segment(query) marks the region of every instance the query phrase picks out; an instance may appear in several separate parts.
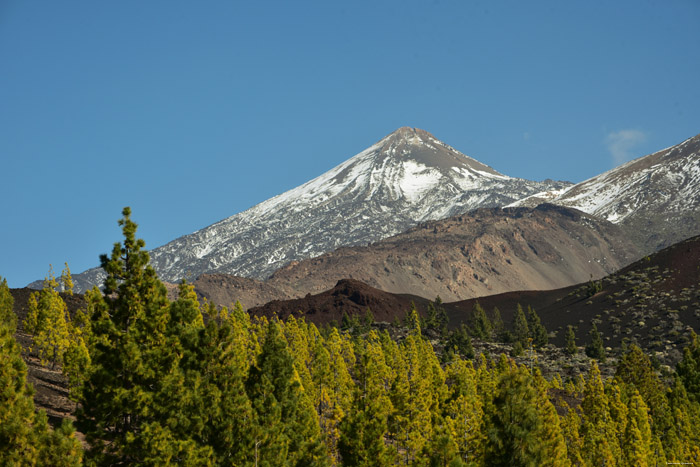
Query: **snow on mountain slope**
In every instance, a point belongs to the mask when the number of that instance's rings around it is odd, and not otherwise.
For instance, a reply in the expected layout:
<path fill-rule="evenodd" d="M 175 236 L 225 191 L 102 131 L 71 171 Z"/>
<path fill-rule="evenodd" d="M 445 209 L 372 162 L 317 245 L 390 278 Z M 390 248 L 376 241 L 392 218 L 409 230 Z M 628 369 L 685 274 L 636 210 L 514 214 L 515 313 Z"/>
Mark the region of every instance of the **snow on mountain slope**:
<path fill-rule="evenodd" d="M 536 182 L 509 177 L 457 151 L 423 130 L 403 127 L 372 146 L 313 180 L 203 229 L 177 239 L 150 252 L 152 263 L 163 280 L 176 281 L 186 276 L 193 279 L 205 272 L 229 273 L 254 278 L 264 278 L 291 261 L 314 257 L 342 246 L 367 244 L 404 231 L 423 221 L 443 218 L 477 208 L 501 206 L 543 190 L 565 188 L 566 182 Z M 101 282 L 102 269 L 93 269 L 75 277 L 79 288 Z"/>
<path fill-rule="evenodd" d="M 643 252 L 650 253 L 700 233 L 700 134 L 677 145 L 637 159 L 559 192 L 539 193 L 511 205 L 514 206 L 532 206 L 544 201 L 581 210 L 625 227 Z"/>

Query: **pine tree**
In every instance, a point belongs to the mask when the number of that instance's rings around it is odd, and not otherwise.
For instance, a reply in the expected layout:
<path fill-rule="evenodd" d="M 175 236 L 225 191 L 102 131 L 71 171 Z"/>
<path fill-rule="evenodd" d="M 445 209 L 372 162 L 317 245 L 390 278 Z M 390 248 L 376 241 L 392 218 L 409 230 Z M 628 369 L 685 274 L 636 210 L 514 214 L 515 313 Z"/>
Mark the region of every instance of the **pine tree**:
<path fill-rule="evenodd" d="M 560 423 L 566 446 L 568 458 L 572 465 L 585 465 L 581 455 L 581 451 L 583 446 L 583 442 L 579 431 L 581 423 L 580 418 L 575 410 L 568 407 L 567 403 L 563 402 L 561 403 L 566 411 L 566 415 L 560 419 Z"/>
<path fill-rule="evenodd" d="M 414 303 L 411 301 L 411 307 L 405 318 L 405 324 L 410 331 L 417 331 L 422 334 L 422 321 Z"/>
<path fill-rule="evenodd" d="M 585 348 L 586 355 L 597 360 L 604 361 L 606 356 L 602 338 L 598 331 L 595 323 L 594 322 L 591 329 L 589 332 L 589 341 Z"/>
<path fill-rule="evenodd" d="M 700 406 L 689 399 L 687 392 L 678 375 L 675 375 L 673 382 L 668 393 L 669 407 L 673 423 L 671 428 L 664 438 L 664 450 L 668 461 L 678 462 L 693 457 L 691 446 L 700 446 Z"/>
<path fill-rule="evenodd" d="M 435 307 L 437 316 L 437 330 L 439 331 L 440 335 L 444 337 L 447 333 L 448 328 L 449 320 L 446 309 L 443 305 L 443 302 L 440 296 L 436 296 L 435 300 L 433 302 L 433 306 Z"/>
<path fill-rule="evenodd" d="M 319 334 L 315 340 L 311 370 L 311 374 L 317 389 L 314 404 L 319 417 L 320 428 L 329 454 L 335 461 L 339 461 L 339 456 L 337 445 L 340 436 L 339 425 L 345 414 L 349 412 L 352 401 L 352 390 L 354 386 L 344 359 L 341 339 L 336 329 L 333 329 L 325 342 Z"/>
<path fill-rule="evenodd" d="M 565 352 L 570 355 L 575 355 L 578 351 L 576 344 L 576 338 L 574 328 L 572 325 L 568 325 L 567 328 L 565 347 Z"/>
<path fill-rule="evenodd" d="M 518 339 L 513 345 L 510 354 L 513 357 L 518 357 L 522 355 L 524 351 L 524 347 L 522 343 Z"/>
<path fill-rule="evenodd" d="M 468 463 L 476 463 L 481 461 L 483 452 L 483 402 L 478 393 L 476 372 L 470 362 L 455 357 L 446 367 L 446 380 L 449 390 L 447 399 L 444 405 L 444 410 L 446 421 L 450 426 L 453 434 L 454 441 L 456 445 L 461 459 Z"/>
<path fill-rule="evenodd" d="M 0 277 L 0 324 L 4 323 L 9 326 L 13 333 L 16 329 L 16 316 L 13 310 L 14 303 L 14 299 L 9 289 L 6 278 Z"/>
<path fill-rule="evenodd" d="M 481 305 L 477 301 L 473 308 L 469 327 L 472 336 L 483 340 L 487 340 L 491 338 L 493 328 L 491 323 Z"/>
<path fill-rule="evenodd" d="M 584 396 L 581 404 L 582 414 L 581 435 L 584 441 L 582 448 L 582 457 L 592 465 L 613 465 L 616 461 L 616 453 L 620 453 L 619 442 L 619 435 L 612 421 L 604 386 L 599 369 L 596 363 L 592 361 L 590 370 L 585 383 Z"/>
<path fill-rule="evenodd" d="M 474 358 L 474 352 L 468 327 L 463 322 L 459 328 L 452 331 L 449 336 L 445 347 L 447 352 L 453 351 L 461 355 L 466 358 L 470 359 Z"/>
<path fill-rule="evenodd" d="M 642 398 L 637 391 L 634 391 L 628 403 L 628 421 L 624 433 L 623 441 L 621 444 L 621 448 L 628 464 L 642 467 L 656 464 L 652 444 L 652 434 L 649 422 L 648 409 Z"/>
<path fill-rule="evenodd" d="M 492 311 L 491 321 L 492 325 L 492 340 L 499 341 L 505 340 L 504 339 L 505 326 L 502 319 L 500 311 L 498 307 L 494 307 Z"/>
<path fill-rule="evenodd" d="M 429 467 L 461 467 L 467 465 L 462 460 L 456 443 L 453 436 L 453 431 L 449 421 L 439 417 L 436 422 L 433 436 L 427 441 L 422 450 L 419 458 L 411 465 L 417 465 Z"/>
<path fill-rule="evenodd" d="M 253 421 L 253 411 L 245 389 L 240 359 L 241 347 L 240 337 L 227 310 L 210 306 L 206 308 L 208 320 L 205 328 L 201 330 L 196 349 L 196 359 L 199 363 L 198 371 L 201 376 L 199 408 L 204 416 L 204 423 L 199 434 L 200 444 L 211 447 L 216 465 L 249 465 L 255 462 L 255 438 L 260 435 L 258 428 Z"/>
<path fill-rule="evenodd" d="M 629 410 L 625 399 L 627 394 L 623 394 L 624 385 L 621 385 L 618 379 L 613 378 L 604 384 L 604 389 L 608 410 L 609 418 L 607 422 L 608 435 L 616 437 L 616 443 L 611 443 L 611 451 L 617 463 L 620 464 L 624 462 L 624 447 L 623 449 L 625 431 L 629 421 Z"/>
<path fill-rule="evenodd" d="M 80 401 L 82 396 L 82 389 L 90 367 L 91 361 L 88 346 L 92 333 L 92 327 L 90 319 L 96 304 L 103 303 L 102 298 L 102 294 L 95 285 L 92 289 L 87 291 L 84 295 L 86 305 L 85 309 L 78 309 L 71 321 L 69 328 L 70 336 L 70 341 L 63 358 L 63 373 L 68 377 L 70 389 L 70 395 L 73 400 Z"/>
<path fill-rule="evenodd" d="M 636 389 L 651 412 L 652 427 L 656 436 L 663 437 L 670 428 L 673 422 L 665 393 L 666 389 L 653 369 L 649 358 L 637 345 L 631 344 L 618 363 L 615 377 Z"/>
<path fill-rule="evenodd" d="M 385 354 L 379 342 L 379 336 L 371 330 L 364 342 L 357 342 L 356 384 L 351 408 L 340 423 L 340 437 L 338 443 L 338 449 L 344 465 L 363 466 L 385 466 L 392 465 L 396 456 L 396 451 L 385 444 L 384 440 L 388 430 L 388 416 L 394 409 L 386 391 L 392 383 L 392 372 L 385 361 Z"/>
<path fill-rule="evenodd" d="M 175 355 L 173 368 L 165 375 L 158 388 L 155 398 L 158 403 L 152 408 L 155 416 L 154 422 L 147 426 L 153 439 L 147 440 L 145 451 L 151 456 L 145 458 L 159 464 L 172 461 L 186 464 L 211 462 L 214 457 L 212 446 L 208 445 L 205 431 L 207 426 L 218 415 L 216 411 L 220 407 L 211 407 L 208 402 L 209 391 L 208 376 L 213 366 L 221 363 L 212 361 L 211 356 L 203 353 L 202 342 L 205 331 L 200 306 L 192 285 L 183 280 L 179 286 L 177 299 L 168 305 L 168 319 L 165 326 L 165 346 Z M 242 389 L 242 382 L 239 377 L 238 385 Z M 225 385 L 228 381 L 220 381 L 219 385 Z"/>
<path fill-rule="evenodd" d="M 340 438 L 338 442 L 338 448 L 344 465 L 363 467 L 388 466 L 393 465 L 396 454 L 394 450 L 385 445 L 383 438 L 387 430 L 387 421 L 376 401 L 363 401 L 356 399 L 352 410 L 342 421 L 340 427 Z"/>
<path fill-rule="evenodd" d="M 528 341 L 530 334 L 528 323 L 524 312 L 521 305 L 517 303 L 516 311 L 514 316 L 513 325 L 513 337 L 515 343 L 520 343 L 522 347 L 528 347 L 529 345 Z"/>
<path fill-rule="evenodd" d="M 135 237 L 137 226 L 130 218 L 131 210 L 125 207 L 120 223 L 124 237 L 123 244 L 116 243 L 110 256 L 100 255 L 101 264 L 107 275 L 104 284 L 104 297 L 93 297 L 89 345 L 91 366 L 82 389 L 82 403 L 77 415 L 78 422 L 92 448 L 89 453 L 92 462 L 100 464 L 151 462 L 188 462 L 200 454 L 206 457 L 208 450 L 200 449 L 188 438 L 178 438 L 176 431 L 169 429 L 170 415 L 167 411 L 165 388 L 181 375 L 178 370 L 180 357 L 173 347 L 174 341 L 168 331 L 170 307 L 165 288 L 149 263 L 144 241 Z"/>
<path fill-rule="evenodd" d="M 529 372 L 524 368 L 509 370 L 501 376 L 496 387 L 492 409 L 487 412 L 486 417 L 487 437 L 485 447 L 485 465 L 522 465 L 543 466 L 548 465 L 557 466 L 570 465 L 566 453 L 566 447 L 555 409 L 546 397 L 537 386 Z"/>
<path fill-rule="evenodd" d="M 431 301 L 428 305 L 427 310 L 425 321 L 425 326 L 427 330 L 437 330 L 437 324 L 438 320 L 437 315 L 437 311 L 434 304 Z"/>
<path fill-rule="evenodd" d="M 0 278 L 0 389 L 0 465 L 41 465 L 74 466 L 80 465 L 82 460 L 82 451 L 79 441 L 75 438 L 72 426 L 66 419 L 59 428 L 52 430 L 48 425 L 44 411 L 35 412 L 32 387 L 26 383 L 27 370 L 21 355 L 20 348 L 13 336 L 16 330 L 16 320 L 12 310 L 13 300 L 5 279 Z"/>
<path fill-rule="evenodd" d="M 290 354 L 277 322 L 271 321 L 268 325 L 262 348 L 255 365 L 251 367 L 246 384 L 246 390 L 252 405 L 256 423 L 260 427 L 261 436 L 255 440 L 256 452 L 256 462 L 262 465 L 324 465 L 327 458 L 324 446 L 320 439 L 320 430 L 317 417 L 311 402 L 306 399 L 294 367 L 294 359 Z"/>
<path fill-rule="evenodd" d="M 532 340 L 532 345 L 537 348 L 544 347 L 548 342 L 548 335 L 546 330 L 535 310 L 528 305 L 527 314 L 527 319 L 530 337 Z"/>
<path fill-rule="evenodd" d="M 26 366 L 21 358 L 20 349 L 13 336 L 15 329 L 15 317 L 12 310 L 13 300 L 4 278 L 0 284 L 0 336 L 0 400 L 0 465 L 20 465 L 24 462 L 31 465 L 37 463 L 38 453 L 38 442 L 36 434 L 32 429 L 34 418 L 33 392 L 26 382 Z"/>
<path fill-rule="evenodd" d="M 32 335 L 33 347 L 37 350 L 44 365 L 51 361 L 51 369 L 55 368 L 56 364 L 62 365 L 64 355 L 70 344 L 70 319 L 65 303 L 57 291 L 59 285 L 54 276 L 52 268 L 50 268 L 48 276 L 45 278 L 42 290 L 31 294 L 28 303 L 29 309 L 24 324 L 24 331 Z"/>
<path fill-rule="evenodd" d="M 368 306 L 365 311 L 365 313 L 362 319 L 362 327 L 365 332 L 370 330 L 375 321 L 374 315 L 370 308 Z"/>
<path fill-rule="evenodd" d="M 433 415 L 437 415 L 441 396 L 440 392 L 444 385 L 444 376 L 430 344 L 420 336 L 419 329 L 410 334 L 399 347 L 400 351 L 397 365 L 393 367 L 396 373 L 396 378 L 392 385 L 391 394 L 394 411 L 390 418 L 390 431 L 398 444 L 403 455 L 403 463 L 408 464 L 416 458 L 432 435 L 432 421 Z"/>
<path fill-rule="evenodd" d="M 73 290 L 74 286 L 72 278 L 70 269 L 67 263 L 64 263 L 65 266 L 62 272 L 60 277 L 61 291 L 71 296 L 73 295 Z"/>
<path fill-rule="evenodd" d="M 298 320 L 292 316 L 289 316 L 285 323 L 280 323 L 287 345 L 288 350 L 294 359 L 294 368 L 302 387 L 302 391 L 310 395 L 312 400 L 317 398 L 318 394 L 318 389 L 315 384 L 310 372 L 311 364 L 311 357 L 313 348 L 310 345 L 309 336 L 307 326 L 303 318 Z M 364 327 L 360 323 L 359 328 Z"/>
<path fill-rule="evenodd" d="M 700 403 L 700 341 L 694 331 L 691 336 L 691 341 L 690 345 L 684 348 L 682 360 L 676 366 L 677 373 L 686 390 L 690 400 Z"/>

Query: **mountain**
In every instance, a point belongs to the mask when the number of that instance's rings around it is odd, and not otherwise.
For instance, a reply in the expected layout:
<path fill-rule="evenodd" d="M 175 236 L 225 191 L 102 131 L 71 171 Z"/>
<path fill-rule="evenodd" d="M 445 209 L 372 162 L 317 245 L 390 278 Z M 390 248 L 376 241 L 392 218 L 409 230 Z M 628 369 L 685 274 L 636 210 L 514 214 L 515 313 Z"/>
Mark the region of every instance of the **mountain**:
<path fill-rule="evenodd" d="M 576 185 L 558 190 L 548 190 L 517 202 L 512 206 L 531 206 L 544 202 L 575 208 L 623 226 L 643 252 L 650 253 L 692 236 L 700 234 L 700 134 L 677 145 L 634 160 Z"/>
<path fill-rule="evenodd" d="M 313 180 L 244 211 L 151 251 L 151 261 L 162 280 L 175 282 L 186 276 L 195 278 L 204 273 L 227 273 L 261 280 L 288 262 L 314 257 L 342 246 L 364 245 L 404 231 L 424 221 L 443 218 L 481 207 L 501 206 L 541 191 L 565 188 L 568 182 L 535 182 L 507 176 L 459 152 L 423 130 L 403 127 L 341 164 Z M 102 269 L 96 268 L 74 277 L 77 289 L 81 290 L 103 281 Z"/>
<path fill-rule="evenodd" d="M 193 283 L 200 296 L 225 306 L 238 299 L 246 306 L 253 307 L 271 300 L 301 297 L 308 293 L 315 294 L 329 289 L 341 279 L 354 279 L 387 292 L 412 294 L 432 299 L 439 295 L 445 302 L 515 290 L 557 288 L 600 277 L 615 271 L 639 257 L 635 248 L 626 238 L 626 233 L 617 226 L 573 209 L 544 204 L 534 208 L 484 208 L 442 220 L 426 222 L 405 232 L 366 246 L 344 247 L 317 257 L 291 263 L 277 271 L 265 282 L 219 274 L 215 275 L 204 274 Z"/>

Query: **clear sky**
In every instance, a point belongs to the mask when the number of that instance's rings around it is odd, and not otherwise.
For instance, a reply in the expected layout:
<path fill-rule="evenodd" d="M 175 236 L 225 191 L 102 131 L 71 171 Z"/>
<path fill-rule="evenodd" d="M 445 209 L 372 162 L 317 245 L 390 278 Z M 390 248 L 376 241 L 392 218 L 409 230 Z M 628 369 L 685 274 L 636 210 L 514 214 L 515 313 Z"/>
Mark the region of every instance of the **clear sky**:
<path fill-rule="evenodd" d="M 98 265 L 98 254 L 108 252 L 121 235 L 117 223 L 122 207 L 129 205 L 149 249 L 239 212 L 325 172 L 403 125 L 423 128 L 454 147 L 508 175 L 539 180 L 549 178 L 579 182 L 627 160 L 676 144 L 700 132 L 700 0 L 513 1 L 302 1 L 70 1 L 0 0 L 0 274 L 15 288 L 44 277 L 51 262 L 58 273 L 67 261 L 74 273 Z"/>

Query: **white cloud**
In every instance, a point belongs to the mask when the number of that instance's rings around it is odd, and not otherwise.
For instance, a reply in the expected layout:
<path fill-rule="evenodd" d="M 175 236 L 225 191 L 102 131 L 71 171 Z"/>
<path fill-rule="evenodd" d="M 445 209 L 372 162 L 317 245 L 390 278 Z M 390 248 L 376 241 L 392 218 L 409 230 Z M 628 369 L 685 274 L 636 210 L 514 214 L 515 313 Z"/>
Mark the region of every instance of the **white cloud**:
<path fill-rule="evenodd" d="M 609 133 L 606 138 L 605 143 L 609 152 L 611 153 L 614 165 L 617 166 L 629 161 L 634 155 L 632 152 L 635 147 L 645 142 L 647 138 L 646 134 L 640 130 L 632 129 L 626 129 Z"/>

